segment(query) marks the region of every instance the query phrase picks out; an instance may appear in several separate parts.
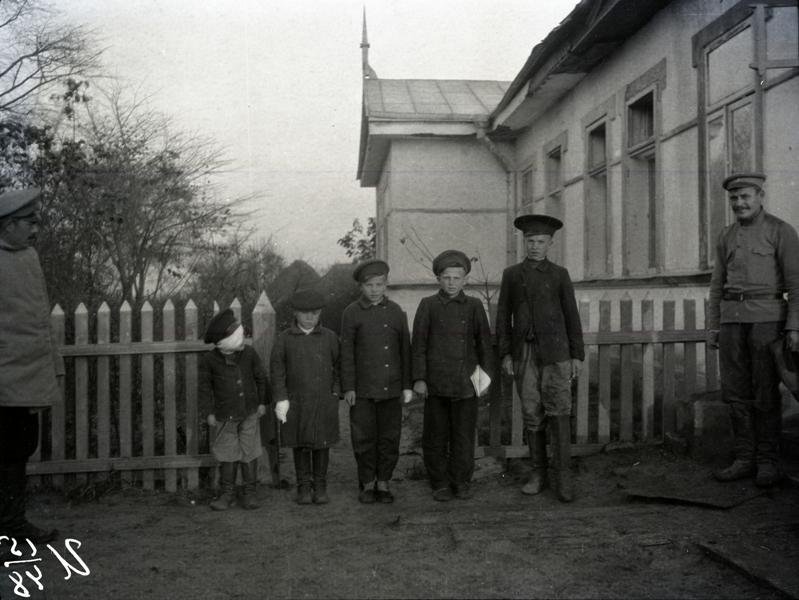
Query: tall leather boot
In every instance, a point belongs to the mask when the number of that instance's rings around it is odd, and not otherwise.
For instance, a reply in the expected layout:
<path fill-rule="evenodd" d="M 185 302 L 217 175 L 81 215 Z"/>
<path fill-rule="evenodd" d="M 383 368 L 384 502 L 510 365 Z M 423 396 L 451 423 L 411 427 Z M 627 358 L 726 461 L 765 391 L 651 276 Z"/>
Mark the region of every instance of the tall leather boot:
<path fill-rule="evenodd" d="M 243 507 L 246 509 L 256 509 L 261 507 L 256 498 L 257 476 L 257 458 L 247 463 L 242 462 L 241 465 L 242 476 L 244 484 Z"/>
<path fill-rule="evenodd" d="M 735 461 L 725 468 L 714 471 L 713 476 L 719 481 L 727 482 L 745 478 L 755 474 L 755 434 L 751 408 L 743 403 L 735 402 L 729 404 L 734 438 Z"/>
<path fill-rule="evenodd" d="M 293 448 L 293 455 L 296 475 L 297 479 L 297 498 L 296 500 L 298 504 L 312 504 L 312 498 L 311 491 L 312 483 L 311 450 L 306 448 Z"/>
<path fill-rule="evenodd" d="M 526 436 L 530 454 L 530 459 L 532 471 L 528 480 L 521 489 L 522 493 L 528 495 L 535 495 L 541 492 L 547 486 L 547 466 L 546 443 L 546 428 L 539 431 L 526 430 Z"/>
<path fill-rule="evenodd" d="M 548 427 L 550 431 L 553 453 L 553 460 L 556 479 L 556 487 L 557 497 L 563 502 L 570 502 L 574 500 L 574 494 L 573 483 L 570 469 L 571 463 L 571 440 L 570 419 L 569 415 L 548 416 Z"/>
<path fill-rule="evenodd" d="M 218 498 L 211 502 L 210 507 L 214 510 L 221 511 L 226 510 L 232 506 L 235 500 L 235 479 L 238 462 L 222 462 L 220 465 L 220 494 Z"/>
<path fill-rule="evenodd" d="M 26 537 L 35 543 L 44 543 L 51 542 L 57 539 L 59 534 L 56 529 L 47 530 L 41 529 L 28 521 L 26 515 L 27 491 L 26 462 L 0 465 L 0 532 L 4 535 L 21 540 Z"/>
<path fill-rule="evenodd" d="M 329 502 L 329 498 L 327 492 L 327 474 L 329 462 L 329 449 L 315 449 L 312 456 L 313 464 L 313 502 L 317 504 L 325 504 Z"/>
<path fill-rule="evenodd" d="M 777 404 L 767 411 L 753 410 L 753 419 L 756 435 L 756 464 L 757 472 L 755 483 L 758 487 L 768 487 L 777 483 L 784 477 L 779 465 L 779 444 L 782 426 L 781 419 L 781 405 Z"/>

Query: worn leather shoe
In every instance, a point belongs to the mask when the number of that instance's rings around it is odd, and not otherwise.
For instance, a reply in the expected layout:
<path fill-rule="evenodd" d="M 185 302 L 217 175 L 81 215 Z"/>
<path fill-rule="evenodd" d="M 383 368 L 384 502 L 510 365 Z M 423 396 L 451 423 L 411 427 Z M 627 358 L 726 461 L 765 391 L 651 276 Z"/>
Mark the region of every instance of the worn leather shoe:
<path fill-rule="evenodd" d="M 783 478 L 783 474 L 777 465 L 772 463 L 757 464 L 757 473 L 755 481 L 756 486 L 761 487 L 769 487 L 779 482 Z"/>
<path fill-rule="evenodd" d="M 371 488 L 360 490 L 358 497 L 359 502 L 363 504 L 370 504 L 375 503 L 376 500 L 375 491 Z"/>
<path fill-rule="evenodd" d="M 453 499 L 453 495 L 451 489 L 447 487 L 434 490 L 432 494 L 434 499 L 434 500 L 442 502 L 449 501 Z"/>
<path fill-rule="evenodd" d="M 328 497 L 326 484 L 315 484 L 313 495 L 312 499 L 315 504 L 326 504 L 330 502 L 329 495 Z"/>
<path fill-rule="evenodd" d="M 312 501 L 311 489 L 309 485 L 300 485 L 298 488 L 297 499 L 297 503 L 303 505 L 308 504 L 312 504 L 313 500 Z"/>
<path fill-rule="evenodd" d="M 473 498 L 474 494 L 469 483 L 463 483 L 455 486 L 454 493 L 454 497 L 461 500 L 469 500 Z"/>
<path fill-rule="evenodd" d="M 521 489 L 521 492 L 526 495 L 537 495 L 544 489 L 545 485 L 546 475 L 542 470 L 536 469 L 531 474 L 528 480 Z"/>
<path fill-rule="evenodd" d="M 736 459 L 731 465 L 725 468 L 714 471 L 713 474 L 714 478 L 719 481 L 726 482 L 743 479 L 751 476 L 755 474 L 755 465 L 750 462 L 738 459 Z"/>

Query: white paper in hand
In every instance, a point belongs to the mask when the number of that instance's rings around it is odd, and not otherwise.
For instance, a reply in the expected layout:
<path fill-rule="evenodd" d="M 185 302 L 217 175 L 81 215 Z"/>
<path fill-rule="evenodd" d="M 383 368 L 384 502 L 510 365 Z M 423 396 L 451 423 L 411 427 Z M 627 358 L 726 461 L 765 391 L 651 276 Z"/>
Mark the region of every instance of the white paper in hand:
<path fill-rule="evenodd" d="M 488 374 L 478 364 L 470 377 L 477 396 L 481 396 L 488 388 L 492 380 Z"/>

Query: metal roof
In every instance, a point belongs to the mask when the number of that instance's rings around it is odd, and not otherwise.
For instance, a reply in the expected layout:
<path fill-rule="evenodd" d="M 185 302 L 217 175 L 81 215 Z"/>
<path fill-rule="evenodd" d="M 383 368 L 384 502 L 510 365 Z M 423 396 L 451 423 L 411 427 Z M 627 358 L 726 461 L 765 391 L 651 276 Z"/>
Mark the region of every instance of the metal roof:
<path fill-rule="evenodd" d="M 367 119 L 407 121 L 441 121 L 486 120 L 502 99 L 510 84 L 501 81 L 397 79 L 366 79 L 364 83 L 364 112 Z"/>

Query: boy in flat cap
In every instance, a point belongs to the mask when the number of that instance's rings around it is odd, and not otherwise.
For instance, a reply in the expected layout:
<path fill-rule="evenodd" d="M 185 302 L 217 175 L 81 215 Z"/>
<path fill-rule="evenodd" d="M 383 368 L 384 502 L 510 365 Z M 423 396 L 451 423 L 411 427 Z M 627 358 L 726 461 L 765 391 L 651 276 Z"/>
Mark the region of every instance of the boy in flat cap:
<path fill-rule="evenodd" d="M 220 464 L 220 496 L 209 505 L 215 510 L 226 510 L 234 503 L 236 470 L 240 465 L 244 487 L 243 507 L 247 509 L 255 509 L 259 506 L 256 500 L 257 459 L 261 454 L 259 418 L 266 413 L 266 406 L 269 402 L 269 383 L 262 359 L 251 346 L 245 345 L 243 328 L 231 309 L 225 309 L 212 318 L 205 333 L 204 341 L 215 345 L 214 349 L 201 355 L 198 367 L 199 382 L 198 391 L 200 408 L 207 413 L 207 421 L 214 434 L 211 451 Z"/>
<path fill-rule="evenodd" d="M 423 457 L 435 501 L 449 501 L 454 496 L 460 499 L 472 498 L 470 483 L 473 473 L 477 402 L 476 391 L 470 378 L 478 365 L 491 376 L 492 370 L 491 334 L 487 317 L 481 300 L 464 294 L 463 289 L 472 263 L 464 253 L 456 250 L 446 250 L 433 260 L 433 271 L 440 285 L 439 293 L 422 299 L 416 313 L 413 325 L 412 354 L 414 391 L 425 400 L 423 432 Z"/>
<path fill-rule="evenodd" d="M 294 316 L 294 324 L 279 335 L 272 351 L 270 363 L 276 416 L 281 423 L 281 444 L 292 448 L 297 482 L 297 503 L 302 504 L 324 504 L 329 502 L 327 491 L 327 473 L 329 461 L 329 447 L 339 441 L 338 401 L 338 388 L 339 343 L 335 333 L 319 324 L 321 311 L 325 304 L 325 297 L 316 290 L 307 289 L 295 292 L 290 301 Z"/>
<path fill-rule="evenodd" d="M 32 246 L 40 225 L 39 188 L 7 191 L 0 196 L 0 341 L 0 472 L 0 533 L 20 541 L 27 538 L 36 543 L 53 541 L 58 535 L 56 530 L 43 530 L 28 522 L 26 515 L 26 462 L 39 444 L 39 412 L 62 402 L 57 376 L 63 376 L 63 362 L 52 339 L 50 327 L 50 307 L 44 277 L 36 250 Z"/>
<path fill-rule="evenodd" d="M 515 219 L 514 226 L 523 232 L 526 259 L 503 272 L 498 302 L 497 333 L 503 372 L 515 378 L 516 389 L 521 400 L 525 432 L 533 470 L 529 480 L 522 488 L 523 494 L 534 495 L 543 490 L 547 483 L 546 431 L 550 431 L 557 494 L 560 501 L 571 502 L 574 496 L 570 470 L 570 446 L 571 382 L 578 376 L 584 356 L 582 329 L 571 279 L 566 269 L 551 262 L 546 258 L 555 232 L 563 226 L 561 220 L 545 215 L 524 215 Z"/>
<path fill-rule="evenodd" d="M 363 503 L 381 502 L 390 504 L 395 499 L 388 485 L 398 460 L 402 415 L 402 401 L 407 402 L 412 398 L 411 385 L 410 334 L 408 330 L 407 317 L 400 307 L 385 296 L 389 266 L 384 261 L 375 259 L 359 263 L 352 275 L 361 287 L 361 297 L 346 307 L 342 315 L 341 338 L 341 378 L 345 401 L 350 407 L 350 417 L 352 444 L 358 470 L 359 486 L 359 501 Z"/>
<path fill-rule="evenodd" d="M 723 398 L 730 406 L 734 434 L 735 460 L 729 467 L 713 472 L 718 481 L 731 481 L 756 475 L 755 485 L 766 487 L 778 482 L 783 477 L 778 465 L 779 443 L 781 431 L 781 397 L 778 385 L 780 377 L 769 346 L 782 337 L 787 351 L 799 352 L 799 239 L 794 227 L 765 211 L 764 175 L 760 173 L 738 173 L 727 177 L 723 183 L 736 221 L 721 232 L 717 243 L 714 269 L 711 280 L 707 324 L 709 345 L 720 348 L 720 367 Z"/>

